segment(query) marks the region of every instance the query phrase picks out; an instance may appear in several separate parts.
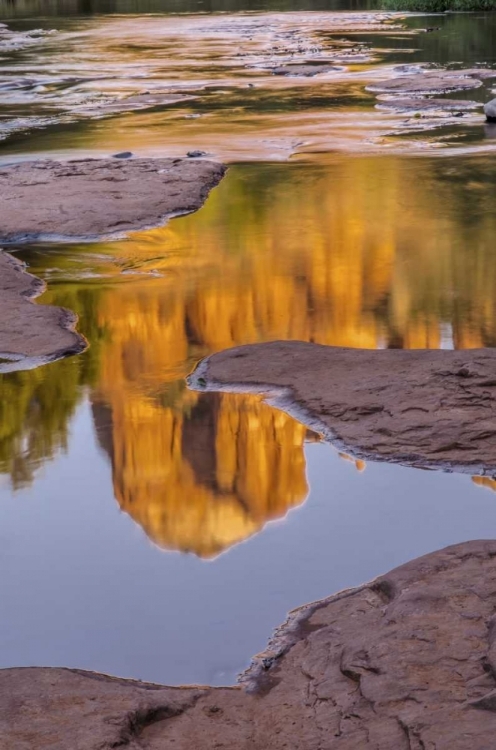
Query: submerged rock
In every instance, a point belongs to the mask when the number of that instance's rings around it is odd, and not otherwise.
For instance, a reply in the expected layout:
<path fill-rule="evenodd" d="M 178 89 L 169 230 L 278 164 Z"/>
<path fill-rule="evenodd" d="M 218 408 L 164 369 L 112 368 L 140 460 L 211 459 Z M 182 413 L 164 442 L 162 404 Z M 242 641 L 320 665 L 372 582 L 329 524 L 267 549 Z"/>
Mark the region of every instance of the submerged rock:
<path fill-rule="evenodd" d="M 496 122 L 496 99 L 494 99 L 484 105 L 484 112 L 486 116 L 488 122 Z"/>
<path fill-rule="evenodd" d="M 0 168 L 0 241 L 8 242 L 55 236 L 72 237 L 98 237 L 144 228 L 163 223 L 170 215 L 194 211 L 202 205 L 211 189 L 217 185 L 226 171 L 224 166 L 210 161 L 193 161 L 189 159 L 117 159 L 109 158 L 60 162 L 49 160 L 26 162 Z"/>
<path fill-rule="evenodd" d="M 281 66 L 272 69 L 273 75 L 284 76 L 288 76 L 311 77 L 329 72 L 342 70 L 342 68 L 327 64 L 320 65 L 318 64 L 289 64 Z"/>
<path fill-rule="evenodd" d="M 474 101 L 465 100 L 434 98 L 408 98 L 401 98 L 379 99 L 376 106 L 382 109 L 419 112 L 426 111 L 446 111 L 450 112 L 455 111 L 474 110 L 482 105 Z"/>
<path fill-rule="evenodd" d="M 77 318 L 73 313 L 63 308 L 45 305 L 34 304 L 32 300 L 43 292 L 45 287 L 43 282 L 25 271 L 24 265 L 8 254 L 0 251 L 0 373 L 12 370 L 27 369 L 64 356 L 80 352 L 86 348 L 86 340 L 74 331 Z"/>
<path fill-rule="evenodd" d="M 459 90 L 468 90 L 477 88 L 481 86 L 481 82 L 478 78 L 471 76 L 455 76 L 441 73 L 424 73 L 415 75 L 401 76 L 384 81 L 372 84 L 366 87 L 371 92 L 387 93 L 391 92 L 400 93 L 432 94 L 442 93 Z"/>
<path fill-rule="evenodd" d="M 68 750 L 104 750 L 124 746 L 144 750 L 210 750 L 217 747 L 257 750 L 379 750 L 412 750 L 419 747 L 440 750 L 486 750 L 492 746 L 496 727 L 496 671 L 494 615 L 494 592 L 496 588 L 496 541 L 474 541 L 444 549 L 414 560 L 373 581 L 295 610 L 243 677 L 241 685 L 233 688 L 187 687 L 175 688 L 114 678 L 91 672 L 65 669 L 31 668 L 0 670 L 0 750 Z"/>
<path fill-rule="evenodd" d="M 450 91 L 476 89 L 482 85 L 482 80 L 496 78 L 496 70 L 484 68 L 478 68 L 454 70 L 430 70 L 420 71 L 418 68 L 408 75 L 402 75 L 383 81 L 371 84 L 366 87 L 368 91 L 382 93 L 428 94 L 445 93 Z"/>
<path fill-rule="evenodd" d="M 478 474 L 496 474 L 496 349 L 450 351 L 444 350 L 369 350 L 341 348 L 291 341 L 249 345 L 227 350 L 210 356 L 189 379 L 194 387 L 197 376 L 203 377 L 207 388 L 214 390 L 255 390 L 271 395 L 273 402 L 357 457 L 375 460 L 381 459 L 405 464 L 455 469 Z"/>

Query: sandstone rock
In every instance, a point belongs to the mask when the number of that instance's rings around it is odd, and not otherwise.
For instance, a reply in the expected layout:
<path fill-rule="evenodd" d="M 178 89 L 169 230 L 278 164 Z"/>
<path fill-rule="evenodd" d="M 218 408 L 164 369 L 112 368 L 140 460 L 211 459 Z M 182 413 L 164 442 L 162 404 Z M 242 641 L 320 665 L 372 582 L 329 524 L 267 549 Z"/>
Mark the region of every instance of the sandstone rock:
<path fill-rule="evenodd" d="M 430 73 L 424 73 L 415 75 L 401 76 L 380 82 L 372 84 L 366 87 L 368 91 L 384 93 L 417 94 L 439 94 L 459 90 L 466 90 L 478 88 L 482 85 L 478 78 L 467 76 L 468 77 L 450 75 L 442 72 L 436 74 Z"/>
<path fill-rule="evenodd" d="M 40 280 L 25 272 L 23 264 L 0 250 L 0 373 L 15 369 L 25 369 L 70 354 L 78 353 L 84 349 L 86 345 L 84 338 L 75 332 L 74 328 L 77 318 L 72 312 L 58 307 L 33 304 L 32 299 L 43 292 L 45 285 Z"/>
<path fill-rule="evenodd" d="M 268 650 L 258 656 L 237 688 L 169 688 L 74 670 L 34 668 L 0 670 L 0 750 L 108 750 L 119 747 L 141 750 L 210 750 L 214 748 L 258 750 L 487 750 L 493 746 L 496 729 L 496 630 L 493 623 L 496 604 L 496 541 L 476 541 L 454 546 L 407 563 L 370 583 L 295 610 L 271 640 Z"/>
<path fill-rule="evenodd" d="M 496 349 L 454 351 L 438 350 L 368 350 L 337 348 L 299 342 L 273 342 L 239 347 L 216 354 L 205 360 L 189 379 L 194 387 L 222 390 L 236 389 L 242 391 L 256 390 L 268 393 L 273 403 L 291 413 L 341 448 L 360 458 L 393 461 L 408 465 L 446 468 L 478 474 L 496 474 Z"/>
<path fill-rule="evenodd" d="M 367 86 L 367 90 L 374 92 L 409 94 L 426 94 L 445 93 L 450 91 L 474 89 L 482 85 L 482 80 L 496 78 L 496 70 L 481 68 L 454 70 L 426 70 L 420 73 L 417 67 L 408 75 L 402 75 Z"/>
<path fill-rule="evenodd" d="M 419 112 L 426 111 L 448 111 L 448 112 L 469 110 L 476 109 L 482 105 L 474 101 L 467 100 L 447 99 L 435 98 L 413 97 L 411 98 L 403 97 L 399 98 L 379 99 L 376 105 L 377 108 L 390 110 Z"/>
<path fill-rule="evenodd" d="M 200 207 L 213 187 L 217 185 L 225 172 L 225 167 L 214 162 L 185 159 L 143 159 L 121 160 L 109 158 L 60 162 L 49 160 L 20 163 L 0 168 L 0 241 L 8 242 L 57 236 L 72 237 L 96 237 L 131 231 L 163 223 L 169 215 L 194 211 Z"/>
<path fill-rule="evenodd" d="M 494 99 L 484 105 L 484 112 L 488 122 L 496 122 L 496 99 Z"/>
<path fill-rule="evenodd" d="M 445 71 L 445 75 L 457 77 L 458 76 L 465 76 L 474 77 L 480 80 L 490 80 L 496 78 L 496 69 L 487 68 L 483 68 L 479 67 L 479 68 L 462 69 L 456 70 Z"/>

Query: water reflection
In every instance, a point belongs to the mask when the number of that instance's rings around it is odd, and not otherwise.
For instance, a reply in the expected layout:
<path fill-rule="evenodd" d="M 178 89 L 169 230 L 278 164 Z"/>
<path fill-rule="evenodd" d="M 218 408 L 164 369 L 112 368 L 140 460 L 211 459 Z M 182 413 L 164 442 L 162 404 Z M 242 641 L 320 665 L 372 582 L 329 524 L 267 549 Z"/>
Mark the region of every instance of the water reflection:
<path fill-rule="evenodd" d="M 259 402 L 233 395 L 193 396 L 168 408 L 132 394 L 126 387 L 119 390 L 102 383 L 101 398 L 108 397 L 108 402 L 93 401 L 93 414 L 100 442 L 111 457 L 115 496 L 122 510 L 128 513 L 144 530 L 150 539 L 162 548 L 194 553 L 201 557 L 212 557 L 260 530 L 269 521 L 284 516 L 288 510 L 305 500 L 308 492 L 303 448 L 306 432 L 304 427 L 285 415 Z"/>
<path fill-rule="evenodd" d="M 405 20 L 378 13 L 298 12 L 145 15 L 125 16 L 134 4 L 102 5 L 102 16 L 75 2 L 68 14 L 25 21 L 19 20 L 0 25 L 0 48 L 3 57 L 0 73 L 0 136 L 3 158 L 25 158 L 28 153 L 49 153 L 66 156 L 112 153 L 129 150 L 140 155 L 159 156 L 183 155 L 189 150 L 202 150 L 224 161 L 306 158 L 331 150 L 376 152 L 385 150 L 418 151 L 448 147 L 478 151 L 494 147 L 486 136 L 480 111 L 453 118 L 453 113 L 424 112 L 422 118 L 407 117 L 400 111 L 376 107 L 377 99 L 365 86 L 398 73 L 397 64 L 475 65 L 495 62 L 496 19 L 492 13 L 440 16 L 435 33 L 416 33 L 427 25 L 425 16 Z M 297 63 L 324 63 L 329 69 L 316 76 L 273 75 L 275 70 Z M 469 96 L 481 104 L 492 96 L 488 81 Z M 233 12 L 242 8 L 242 0 L 232 0 Z M 22 2 L 12 7 L 22 15 Z M 167 13 L 167 3 L 157 11 Z"/>
<path fill-rule="evenodd" d="M 489 160 L 394 159 L 333 159 L 324 165 L 236 166 L 198 214 L 172 221 L 167 227 L 137 234 L 122 242 L 90 246 L 27 249 L 22 254 L 34 270 L 52 280 L 45 301 L 73 307 L 81 316 L 81 328 L 93 345 L 84 355 L 32 372 L 1 378 L 2 469 L 17 483 L 64 446 L 71 415 L 83 389 L 89 393 L 98 441 L 111 462 L 115 498 L 157 545 L 210 557 L 249 536 L 306 499 L 304 440 L 314 439 L 303 426 L 251 396 L 192 393 L 185 388 L 184 377 L 201 356 L 232 345 L 280 338 L 359 347 L 474 347 L 495 345 L 496 261 L 492 250 L 496 218 L 492 202 L 496 173 Z M 91 279 L 79 280 L 81 266 L 90 271 Z"/>

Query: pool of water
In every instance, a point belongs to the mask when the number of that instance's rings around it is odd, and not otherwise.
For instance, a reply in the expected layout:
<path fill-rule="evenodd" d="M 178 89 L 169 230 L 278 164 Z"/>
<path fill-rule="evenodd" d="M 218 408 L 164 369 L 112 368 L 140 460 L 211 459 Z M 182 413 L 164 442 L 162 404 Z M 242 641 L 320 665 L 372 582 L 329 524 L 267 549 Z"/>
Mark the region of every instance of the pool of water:
<path fill-rule="evenodd" d="M 402 62 L 469 65 L 494 62 L 495 17 L 474 14 L 408 19 L 403 30 L 369 31 L 340 39 L 320 29 L 319 54 L 356 56 L 340 78 L 298 83 L 268 75 L 256 67 L 280 56 L 271 47 L 316 38 L 316 17 L 330 20 L 319 5 L 263 5 L 271 11 L 266 36 L 260 30 L 261 15 L 234 12 L 247 7 L 211 7 L 222 15 L 173 15 L 179 7 L 150 4 L 138 19 L 133 3 L 22 3 L 0 3 L 10 38 L 0 63 L 0 81 L 7 85 L 0 100 L 1 162 L 39 154 L 73 155 L 105 153 L 128 148 L 139 153 L 166 155 L 202 146 L 230 163 L 227 176 L 199 212 L 114 242 L 42 244 L 10 248 L 49 284 L 40 302 L 74 309 L 90 345 L 85 353 L 35 370 L 0 376 L 0 666 L 63 665 L 168 683 L 231 684 L 292 607 L 364 581 L 414 557 L 451 543 L 493 535 L 496 524 L 496 484 L 492 479 L 353 461 L 289 416 L 248 395 L 188 391 L 184 378 L 204 355 L 238 344 L 284 338 L 367 348 L 467 348 L 496 345 L 495 170 L 490 133 L 476 115 L 452 132 L 431 122 L 420 134 L 383 135 L 399 122 L 377 112 L 365 83 Z M 115 102 L 119 90 L 134 93 L 166 85 L 198 97 L 190 103 L 96 117 L 90 102 Z M 252 70 L 234 61 L 232 41 L 242 37 Z M 54 121 L 21 126 L 18 119 L 49 117 Z M 488 97 L 490 84 L 469 96 Z M 440 31 L 416 33 L 428 23 Z"/>

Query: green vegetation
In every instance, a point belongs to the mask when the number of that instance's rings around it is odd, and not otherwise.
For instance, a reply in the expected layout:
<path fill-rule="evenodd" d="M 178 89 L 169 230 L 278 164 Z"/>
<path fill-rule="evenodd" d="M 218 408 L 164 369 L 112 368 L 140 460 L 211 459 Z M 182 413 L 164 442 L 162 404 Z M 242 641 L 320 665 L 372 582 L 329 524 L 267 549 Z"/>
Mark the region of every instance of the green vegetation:
<path fill-rule="evenodd" d="M 99 292 L 55 284 L 55 289 L 45 293 L 38 303 L 61 305 L 77 312 L 80 319 L 78 328 L 92 344 L 85 353 L 75 357 L 70 357 L 33 370 L 15 372 L 0 376 L 0 473 L 9 475 L 14 488 L 20 488 L 31 483 L 35 471 L 58 452 L 67 450 L 70 421 L 81 399 L 85 387 L 90 387 L 97 383 L 100 347 L 105 337 L 105 331 L 99 324 L 97 319 Z"/>
<path fill-rule="evenodd" d="M 422 12 L 468 11 L 487 11 L 496 10 L 496 0 L 382 0 L 382 7 L 388 10 Z"/>

